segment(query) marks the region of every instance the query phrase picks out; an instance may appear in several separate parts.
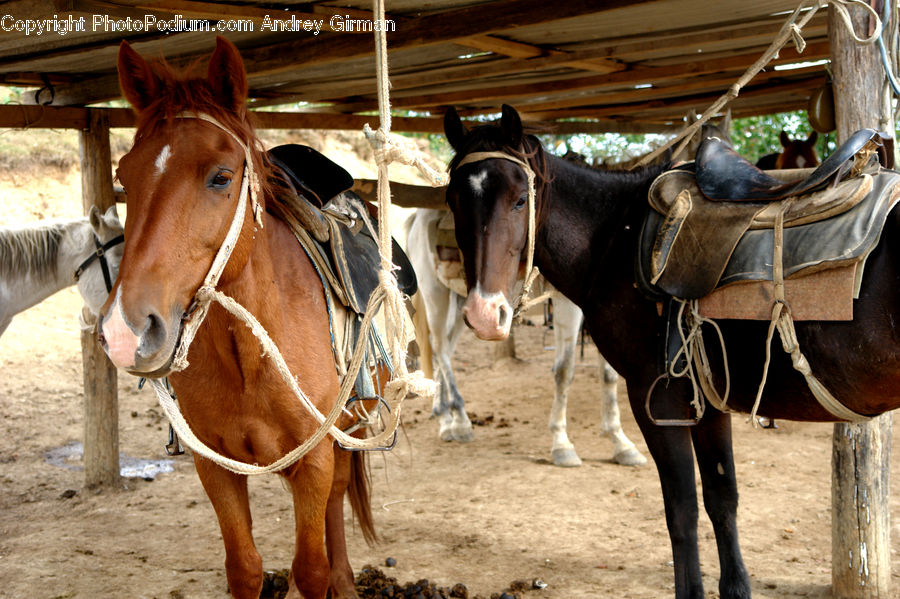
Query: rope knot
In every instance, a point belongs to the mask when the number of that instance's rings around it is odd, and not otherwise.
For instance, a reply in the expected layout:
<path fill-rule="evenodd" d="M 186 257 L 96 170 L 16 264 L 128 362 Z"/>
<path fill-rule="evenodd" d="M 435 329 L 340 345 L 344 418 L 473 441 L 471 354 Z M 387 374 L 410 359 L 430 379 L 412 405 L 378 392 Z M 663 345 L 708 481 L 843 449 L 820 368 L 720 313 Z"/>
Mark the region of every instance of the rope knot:
<path fill-rule="evenodd" d="M 376 163 L 379 167 L 385 167 L 393 162 L 399 162 L 406 165 L 416 167 L 434 188 L 447 185 L 447 177 L 424 162 L 420 151 L 413 141 L 407 138 L 387 132 L 382 128 L 373 131 L 369 125 L 365 123 L 363 132 L 373 149 Z"/>

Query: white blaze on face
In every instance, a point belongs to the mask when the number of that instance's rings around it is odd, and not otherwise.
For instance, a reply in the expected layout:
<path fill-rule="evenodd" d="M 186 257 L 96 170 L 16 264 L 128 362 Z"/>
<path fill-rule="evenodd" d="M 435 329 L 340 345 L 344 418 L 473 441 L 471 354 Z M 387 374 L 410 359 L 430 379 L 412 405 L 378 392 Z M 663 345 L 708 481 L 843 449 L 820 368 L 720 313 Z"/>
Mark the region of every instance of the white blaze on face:
<path fill-rule="evenodd" d="M 796 157 L 796 168 L 805 168 L 806 166 L 806 160 L 804 156 L 801 155 Z"/>
<path fill-rule="evenodd" d="M 156 159 L 154 163 L 157 175 L 161 175 L 165 170 L 168 161 L 171 154 L 171 148 L 167 143 L 162 149 L 160 153 Z"/>
<path fill-rule="evenodd" d="M 483 191 L 484 182 L 487 176 L 487 170 L 481 170 L 480 172 L 470 175 L 469 180 L 473 190 L 474 194 L 476 197 L 481 195 Z"/>

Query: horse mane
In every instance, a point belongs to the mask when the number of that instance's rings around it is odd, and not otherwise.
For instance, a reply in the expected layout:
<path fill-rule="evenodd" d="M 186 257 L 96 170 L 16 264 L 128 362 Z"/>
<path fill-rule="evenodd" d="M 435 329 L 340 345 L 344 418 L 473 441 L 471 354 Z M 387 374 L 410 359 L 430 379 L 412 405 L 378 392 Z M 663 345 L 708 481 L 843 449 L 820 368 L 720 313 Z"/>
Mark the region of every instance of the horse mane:
<path fill-rule="evenodd" d="M 249 147 L 261 189 L 262 199 L 273 197 L 273 186 L 269 178 L 274 169 L 256 133 L 251 114 L 244 103 L 233 113 L 219 103 L 206 77 L 199 75 L 198 60 L 178 71 L 162 58 L 149 64 L 160 81 L 158 97 L 138 113 L 135 141 L 147 135 L 151 135 L 159 131 L 166 131 L 171 135 L 171 126 L 176 116 L 182 112 L 204 113 L 216 119 Z"/>
<path fill-rule="evenodd" d="M 60 243 L 69 223 L 63 222 L 54 222 L 26 228 L 0 228 L 0 277 L 14 279 L 32 276 L 46 282 L 55 275 L 57 269 Z"/>

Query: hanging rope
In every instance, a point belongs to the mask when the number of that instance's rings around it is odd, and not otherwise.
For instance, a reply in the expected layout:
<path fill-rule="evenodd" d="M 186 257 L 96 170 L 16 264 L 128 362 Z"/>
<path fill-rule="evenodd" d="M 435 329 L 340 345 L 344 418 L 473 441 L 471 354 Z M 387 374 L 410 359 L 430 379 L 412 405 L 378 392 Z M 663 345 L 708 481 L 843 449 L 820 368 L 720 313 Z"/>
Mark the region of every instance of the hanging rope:
<path fill-rule="evenodd" d="M 849 31 L 853 40 L 862 45 L 874 44 L 881 38 L 882 22 L 875 10 L 863 0 L 803 0 L 785 22 L 774 40 L 760 58 L 744 72 L 742 76 L 732 85 L 726 93 L 709 106 L 697 120 L 683 129 L 669 141 L 641 159 L 636 166 L 642 166 L 650 163 L 680 141 L 673 155 L 677 155 L 684 150 L 696 132 L 712 117 L 724 109 L 727 104 L 739 96 L 740 90 L 744 87 L 775 58 L 787 43 L 793 42 L 799 54 L 805 49 L 806 43 L 801 34 L 803 28 L 821 8 L 831 5 Z M 853 29 L 848 10 L 850 4 L 862 7 L 869 12 L 875 24 L 873 35 L 865 38 L 858 37 Z"/>

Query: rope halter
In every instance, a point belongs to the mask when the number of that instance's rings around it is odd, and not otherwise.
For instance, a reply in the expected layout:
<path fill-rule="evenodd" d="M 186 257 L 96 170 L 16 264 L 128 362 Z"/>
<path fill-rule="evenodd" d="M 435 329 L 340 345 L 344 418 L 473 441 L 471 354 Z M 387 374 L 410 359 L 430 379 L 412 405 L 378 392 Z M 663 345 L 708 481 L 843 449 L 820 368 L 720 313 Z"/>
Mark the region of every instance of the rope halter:
<path fill-rule="evenodd" d="M 500 159 L 510 161 L 522 168 L 526 174 L 528 185 L 528 220 L 526 258 L 526 273 L 521 293 L 515 300 L 513 308 L 516 315 L 535 304 L 535 300 L 528 300 L 532 285 L 539 274 L 539 269 L 534 266 L 534 258 L 536 219 L 536 207 L 535 174 L 532 168 L 524 161 L 508 153 L 497 151 L 484 151 L 467 154 L 456 166 L 455 170 L 466 164 L 478 162 L 490 159 Z M 543 297 L 536 300 L 543 301 Z"/>

